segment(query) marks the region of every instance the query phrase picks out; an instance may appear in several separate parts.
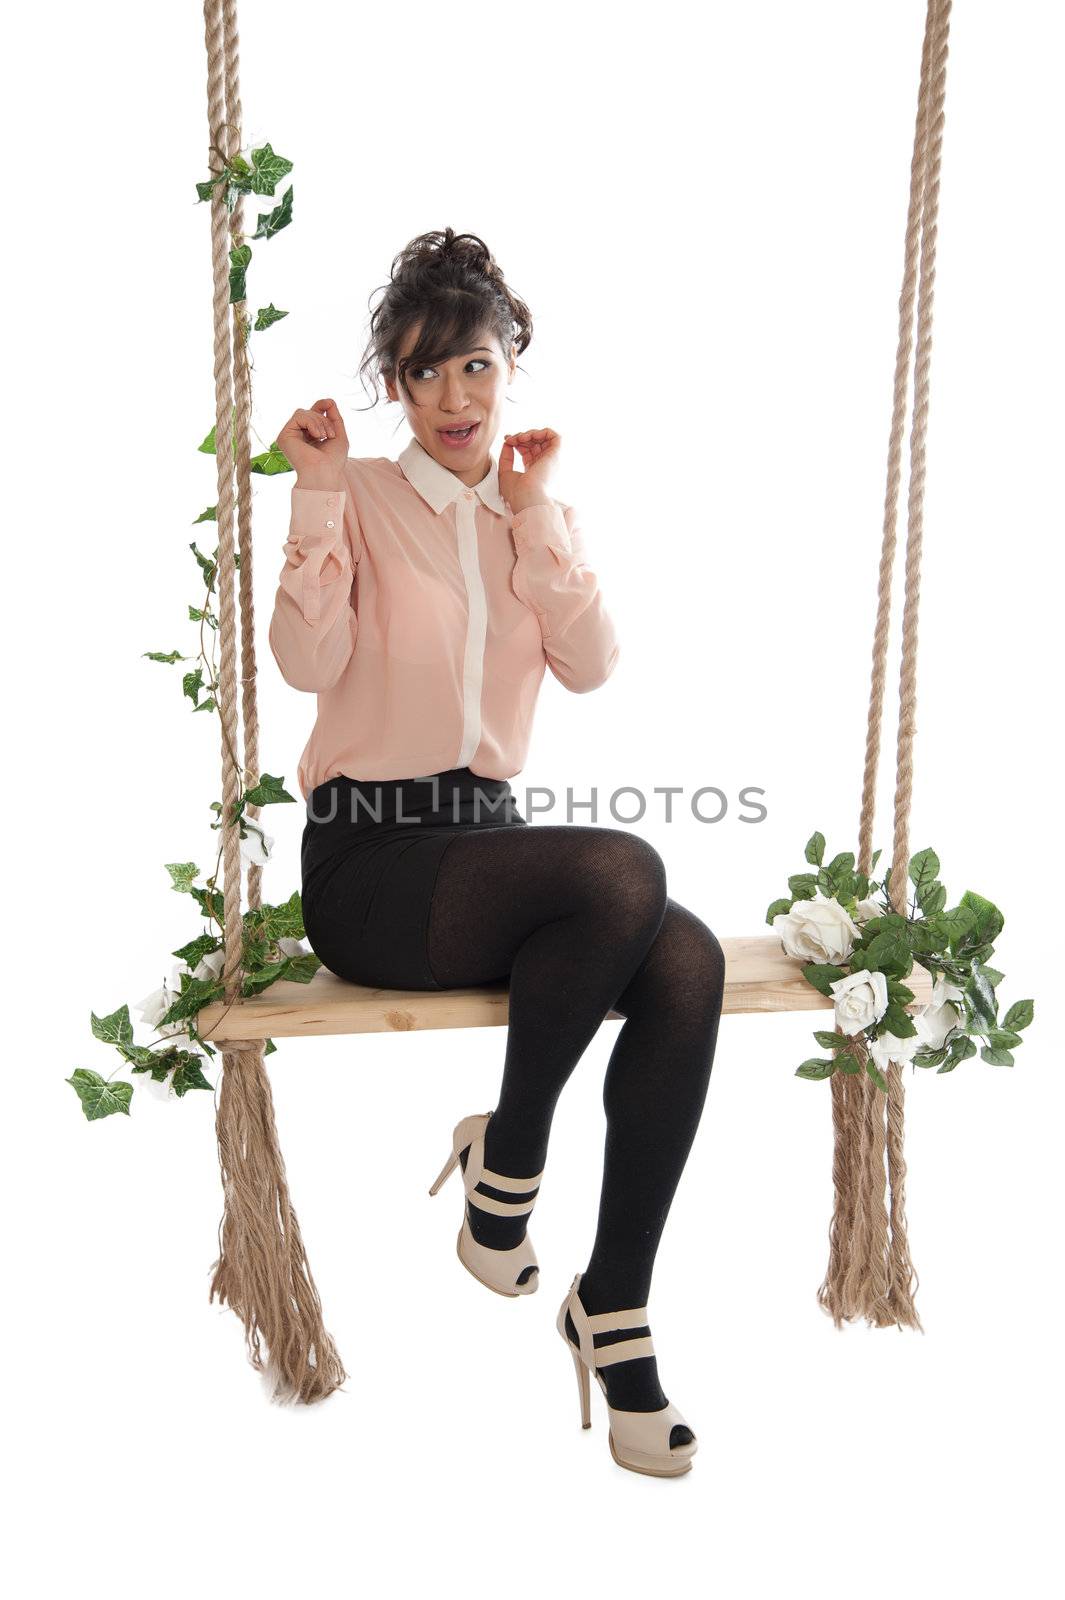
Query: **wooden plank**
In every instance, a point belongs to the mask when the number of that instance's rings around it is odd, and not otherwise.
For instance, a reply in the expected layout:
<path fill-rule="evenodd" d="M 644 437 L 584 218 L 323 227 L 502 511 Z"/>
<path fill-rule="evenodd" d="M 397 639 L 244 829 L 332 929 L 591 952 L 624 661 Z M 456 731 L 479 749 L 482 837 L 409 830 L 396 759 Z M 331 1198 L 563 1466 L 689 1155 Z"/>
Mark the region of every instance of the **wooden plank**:
<path fill-rule="evenodd" d="M 429 991 L 364 987 L 347 983 L 322 967 L 309 984 L 279 981 L 257 996 L 236 1001 L 228 1008 L 219 1002 L 200 1012 L 199 1030 L 204 1038 L 219 1044 L 233 1038 L 288 1038 L 506 1025 L 508 1018 L 508 981 L 483 986 Z M 802 975 L 800 963 L 784 954 L 777 935 L 721 939 L 726 958 L 725 1014 L 831 1010 L 831 1001 L 814 990 Z M 914 1006 L 930 999 L 932 978 L 917 966 L 906 983 L 915 993 Z M 611 1009 L 604 1020 L 621 1020 L 621 1015 Z"/>

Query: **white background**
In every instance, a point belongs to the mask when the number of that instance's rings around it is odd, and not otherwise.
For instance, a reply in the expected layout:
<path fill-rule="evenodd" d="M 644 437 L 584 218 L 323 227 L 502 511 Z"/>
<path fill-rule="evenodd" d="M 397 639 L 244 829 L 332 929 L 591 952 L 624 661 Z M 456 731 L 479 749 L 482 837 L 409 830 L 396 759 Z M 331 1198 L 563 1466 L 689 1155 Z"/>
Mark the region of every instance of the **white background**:
<path fill-rule="evenodd" d="M 282 1044 L 270 1061 L 283 1150 L 327 1321 L 353 1378 L 318 1407 L 273 1408 L 244 1357 L 240 1323 L 206 1298 L 221 1202 L 210 1095 L 163 1103 L 138 1086 L 131 1116 L 88 1125 L 65 1078 L 76 1065 L 113 1070 L 88 1021 L 156 988 L 199 921 L 169 887 L 164 861 L 213 859 L 218 726 L 182 702 L 177 669 L 146 662 L 146 649 L 195 651 L 192 521 L 214 498 L 214 460 L 195 451 L 213 421 L 209 224 L 193 185 L 206 174 L 205 55 L 199 7 L 65 4 L 9 21 L 6 351 L 9 940 L 5 1119 L 8 1559 L 23 1596 L 87 1588 L 117 1596 L 401 1592 L 642 1596 L 693 1585 L 731 1597 L 811 1589 L 828 1596 L 1051 1591 L 1050 1519 L 1060 1499 L 1060 1062 L 1056 957 L 1062 400 L 1061 9 L 1031 0 L 955 5 L 943 168 L 912 847 L 935 846 L 952 897 L 971 887 L 1001 904 L 1005 1001 L 1034 995 L 1037 1015 L 1015 1067 L 908 1077 L 909 1229 L 925 1334 L 834 1328 L 817 1306 L 831 1198 L 829 1089 L 792 1076 L 811 1046 L 809 1016 L 724 1019 L 706 1113 L 659 1254 L 651 1307 L 663 1383 L 701 1436 L 694 1471 L 674 1483 L 623 1473 L 609 1460 L 601 1396 L 586 1434 L 553 1316 L 591 1244 L 601 1164 L 603 1071 L 618 1024 L 605 1024 L 562 1095 L 533 1233 L 543 1268 L 540 1294 L 504 1305 L 455 1261 L 459 1185 L 427 1199 L 457 1117 L 494 1104 L 505 1039 L 493 1029 Z M 566 453 L 554 492 L 576 506 L 623 641 L 618 670 L 598 693 L 574 697 L 547 675 L 527 767 L 512 782 L 608 795 L 621 784 L 765 788 L 767 821 L 634 823 L 666 857 L 671 892 L 722 934 L 757 932 L 816 827 L 835 851 L 855 846 L 904 220 L 924 6 L 919 0 L 743 6 L 299 7 L 245 1 L 241 11 L 245 147 L 268 140 L 294 163 L 294 225 L 254 254 L 251 299 L 291 314 L 255 341 L 255 426 L 265 446 L 294 407 L 334 395 L 358 455 L 399 454 L 395 406 L 358 414 L 368 299 L 409 237 L 448 224 L 485 238 L 536 319 L 505 426 L 558 428 Z M 255 479 L 262 767 L 294 781 L 314 702 L 283 684 L 265 644 L 291 481 Z M 298 888 L 299 805 L 266 814 L 278 842 L 267 897 Z M 895 719 L 894 654 L 876 841 L 890 851 Z"/>

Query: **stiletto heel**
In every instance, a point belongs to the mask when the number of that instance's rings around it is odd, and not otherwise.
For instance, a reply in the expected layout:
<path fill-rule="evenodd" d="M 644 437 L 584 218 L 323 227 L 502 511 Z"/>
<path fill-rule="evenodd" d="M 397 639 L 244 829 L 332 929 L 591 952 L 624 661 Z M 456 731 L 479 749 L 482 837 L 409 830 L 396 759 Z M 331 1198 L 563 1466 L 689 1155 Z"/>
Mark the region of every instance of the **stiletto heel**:
<path fill-rule="evenodd" d="M 513 1249 L 494 1249 L 480 1244 L 472 1234 L 465 1202 L 497 1215 L 514 1216 L 532 1213 L 543 1172 L 531 1178 L 514 1178 L 491 1171 L 484 1164 L 485 1131 L 492 1112 L 465 1117 L 454 1127 L 452 1138 L 452 1152 L 428 1193 L 436 1194 L 452 1170 L 459 1165 L 462 1151 L 468 1149 L 466 1164 L 462 1171 L 465 1196 L 462 1225 L 457 1238 L 457 1255 L 471 1275 L 493 1291 L 511 1297 L 536 1292 L 539 1277 L 537 1256 L 528 1235 Z M 526 1198 L 505 1201 L 478 1189 L 482 1184 L 489 1189 Z"/>
<path fill-rule="evenodd" d="M 616 1362 L 654 1355 L 646 1306 L 590 1315 L 586 1312 L 578 1294 L 582 1274 L 577 1274 L 559 1311 L 555 1324 L 572 1356 L 578 1374 L 583 1427 L 590 1427 L 590 1376 L 593 1372 L 605 1398 L 608 1390 L 599 1369 Z M 651 1413 L 616 1409 L 606 1401 L 610 1423 L 609 1446 L 614 1462 L 627 1469 L 653 1476 L 679 1476 L 689 1471 L 698 1441 L 678 1408 L 671 1403 Z M 595 1346 L 595 1335 L 620 1330 L 647 1330 L 624 1339 Z M 692 1437 L 683 1444 L 670 1445 L 673 1430 L 682 1426 Z M 567 1315 L 577 1331 L 579 1344 L 574 1344 L 566 1329 Z"/>
<path fill-rule="evenodd" d="M 581 1359 L 578 1349 L 567 1339 L 570 1346 L 577 1378 L 580 1400 L 582 1424 L 583 1428 L 591 1428 L 590 1401 L 590 1379 L 588 1371 Z"/>
<path fill-rule="evenodd" d="M 459 1154 L 453 1150 L 450 1154 L 443 1168 L 429 1190 L 431 1196 L 436 1194 L 452 1171 L 459 1165 Z"/>

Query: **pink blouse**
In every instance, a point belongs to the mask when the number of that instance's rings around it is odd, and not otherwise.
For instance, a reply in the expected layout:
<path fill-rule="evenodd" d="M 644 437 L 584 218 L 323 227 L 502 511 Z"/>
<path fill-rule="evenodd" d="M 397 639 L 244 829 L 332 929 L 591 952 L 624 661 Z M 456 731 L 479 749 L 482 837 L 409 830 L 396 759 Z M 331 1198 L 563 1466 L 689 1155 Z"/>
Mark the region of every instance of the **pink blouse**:
<path fill-rule="evenodd" d="M 317 696 L 317 717 L 297 770 L 303 797 L 338 773 L 357 779 L 402 779 L 466 766 L 482 777 L 510 778 L 523 767 L 545 666 L 567 689 L 580 694 L 600 687 L 616 666 L 620 648 L 571 507 L 554 500 L 511 514 L 499 492 L 497 458 L 479 485 L 469 488 L 412 438 L 398 458 L 347 458 L 342 490 L 292 488 L 290 530 L 269 630 L 270 648 L 287 683 Z"/>

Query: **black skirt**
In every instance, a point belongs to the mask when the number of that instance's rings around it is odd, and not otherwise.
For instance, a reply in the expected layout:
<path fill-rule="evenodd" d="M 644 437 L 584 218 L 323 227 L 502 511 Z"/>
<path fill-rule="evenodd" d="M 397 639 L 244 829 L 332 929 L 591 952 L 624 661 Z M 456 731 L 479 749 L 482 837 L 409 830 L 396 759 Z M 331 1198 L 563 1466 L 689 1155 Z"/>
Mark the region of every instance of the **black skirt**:
<path fill-rule="evenodd" d="M 484 828 L 527 826 L 506 779 L 491 779 L 473 773 L 468 766 L 422 777 L 397 780 L 356 780 L 340 774 L 315 788 L 309 795 L 301 852 L 303 918 L 308 943 L 327 968 L 345 980 L 374 987 L 439 989 L 427 953 L 429 914 L 439 866 L 445 850 L 459 833 Z"/>

